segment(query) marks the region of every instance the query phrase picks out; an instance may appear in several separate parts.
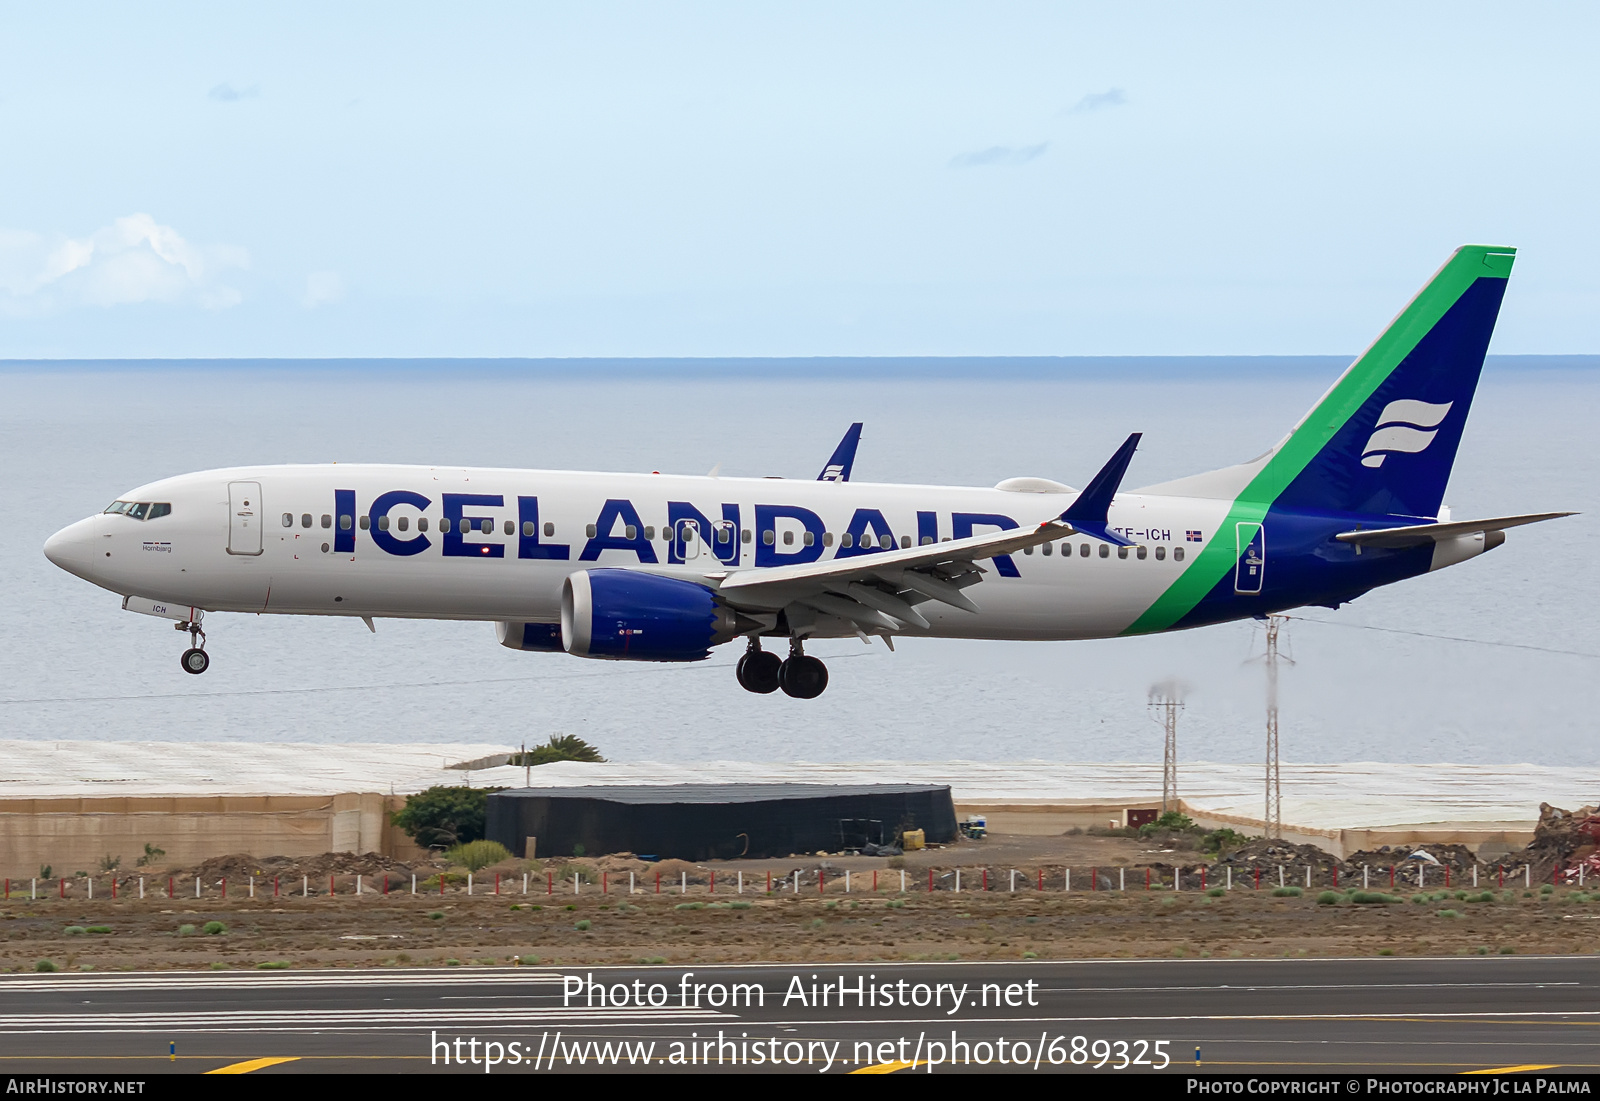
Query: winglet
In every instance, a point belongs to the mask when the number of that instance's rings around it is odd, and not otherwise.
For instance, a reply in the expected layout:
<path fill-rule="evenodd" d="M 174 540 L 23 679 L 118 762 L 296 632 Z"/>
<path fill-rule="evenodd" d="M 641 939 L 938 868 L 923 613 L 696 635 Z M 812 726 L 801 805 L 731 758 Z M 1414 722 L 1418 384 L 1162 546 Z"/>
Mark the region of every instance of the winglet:
<path fill-rule="evenodd" d="M 863 425 L 862 421 L 851 425 L 816 480 L 822 481 L 845 482 L 849 480 Z"/>
<path fill-rule="evenodd" d="M 1109 507 L 1143 435 L 1136 432 L 1131 435 L 1096 475 L 1073 503 L 1059 518 L 1078 531 L 1117 545 L 1131 545 L 1130 541 L 1107 530 Z"/>

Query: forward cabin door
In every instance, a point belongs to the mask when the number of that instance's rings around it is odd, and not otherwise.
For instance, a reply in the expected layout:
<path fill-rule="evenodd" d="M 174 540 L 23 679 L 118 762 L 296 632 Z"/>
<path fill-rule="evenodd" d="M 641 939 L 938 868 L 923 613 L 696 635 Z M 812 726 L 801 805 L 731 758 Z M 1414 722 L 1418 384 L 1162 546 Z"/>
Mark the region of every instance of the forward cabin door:
<path fill-rule="evenodd" d="M 1263 527 L 1260 523 L 1238 522 L 1237 527 L 1237 543 L 1238 557 L 1236 569 L 1235 592 L 1241 594 L 1261 594 L 1264 579 L 1265 553 Z"/>
<path fill-rule="evenodd" d="M 262 554 L 262 544 L 260 486 L 259 482 L 230 482 L 229 487 L 229 538 L 227 552 L 233 555 L 256 556 Z"/>

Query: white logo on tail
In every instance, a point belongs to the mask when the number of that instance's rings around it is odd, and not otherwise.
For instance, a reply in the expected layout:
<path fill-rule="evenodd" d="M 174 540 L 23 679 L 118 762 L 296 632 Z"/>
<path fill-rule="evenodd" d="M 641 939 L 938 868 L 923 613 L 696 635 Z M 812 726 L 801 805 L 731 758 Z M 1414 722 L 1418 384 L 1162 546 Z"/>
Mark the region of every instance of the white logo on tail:
<path fill-rule="evenodd" d="M 1389 453 L 1420 453 L 1430 445 L 1437 433 L 1437 428 L 1453 406 L 1453 402 L 1434 404 L 1412 399 L 1402 399 L 1389 403 L 1378 418 L 1374 431 L 1365 446 L 1361 460 L 1362 465 L 1375 468 L 1381 466 Z"/>

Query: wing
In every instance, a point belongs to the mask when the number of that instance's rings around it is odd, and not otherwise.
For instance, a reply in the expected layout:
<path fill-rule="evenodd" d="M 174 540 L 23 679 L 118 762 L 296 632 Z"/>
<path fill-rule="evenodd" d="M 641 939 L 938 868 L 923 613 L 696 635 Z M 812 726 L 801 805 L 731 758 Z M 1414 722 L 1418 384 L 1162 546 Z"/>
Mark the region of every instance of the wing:
<path fill-rule="evenodd" d="M 850 426 L 816 480 L 845 482 L 849 481 L 863 426 L 862 422 L 856 422 Z"/>
<path fill-rule="evenodd" d="M 874 552 L 809 564 L 707 575 L 727 603 L 744 611 L 774 611 L 797 605 L 853 622 L 864 631 L 879 633 L 929 627 L 929 622 L 914 606 L 932 600 L 975 614 L 978 608 L 961 590 L 980 581 L 985 571 L 977 562 L 1077 534 L 1073 525 L 1050 519 L 1030 530 L 1015 529 L 915 547 Z"/>

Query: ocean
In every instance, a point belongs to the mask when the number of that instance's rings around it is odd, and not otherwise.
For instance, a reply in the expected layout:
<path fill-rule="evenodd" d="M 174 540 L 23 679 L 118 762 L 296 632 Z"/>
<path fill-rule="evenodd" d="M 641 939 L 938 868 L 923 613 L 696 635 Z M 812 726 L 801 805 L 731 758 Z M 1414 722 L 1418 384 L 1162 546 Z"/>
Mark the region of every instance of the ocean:
<path fill-rule="evenodd" d="M 865 421 L 855 480 L 983 485 L 1026 474 L 1082 485 L 1131 430 L 1146 433 L 1125 484 L 1131 488 L 1248 459 L 1276 442 L 1343 369 L 1340 357 L 1059 360 L 205 361 L 0 363 L 0 455 L 8 505 L 0 533 L 0 738 L 56 739 L 272 742 L 539 742 L 556 733 L 579 734 L 617 761 L 949 759 L 1144 762 L 1161 759 L 1161 729 L 1146 705 L 1150 685 L 1175 677 L 1187 686 L 1179 756 L 1217 762 L 1259 761 L 1264 743 L 1262 633 L 1252 622 L 1132 639 L 1047 644 L 898 639 L 896 652 L 850 640 L 812 645 L 831 666 L 831 688 L 814 702 L 748 695 L 733 682 L 734 646 L 695 666 L 624 664 L 502 649 L 490 624 L 379 621 L 373 635 L 357 620 L 219 615 L 207 619 L 211 672 L 190 678 L 177 665 L 185 640 L 162 621 L 123 612 L 116 597 L 51 567 L 39 550 L 48 535 L 146 481 L 186 471 L 247 463 L 362 461 L 814 477 L 849 422 Z M 1503 548 L 1459 566 L 1371 593 L 1339 610 L 1309 609 L 1288 624 L 1281 700 L 1285 760 L 1595 765 L 1595 716 L 1586 690 L 1600 671 L 1600 573 L 1585 547 L 1597 521 L 1600 357 L 1491 357 L 1446 496 L 1456 518 L 1572 508 L 1583 515 L 1510 532 Z"/>

